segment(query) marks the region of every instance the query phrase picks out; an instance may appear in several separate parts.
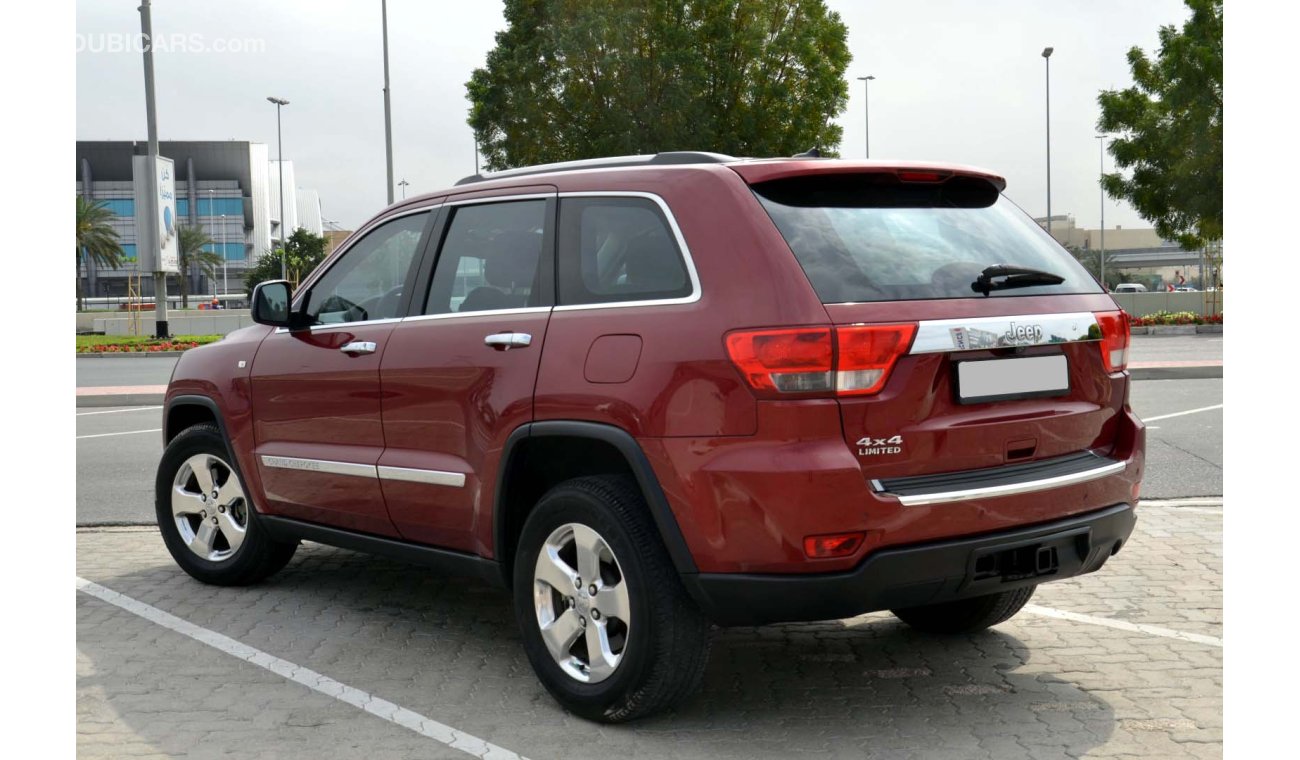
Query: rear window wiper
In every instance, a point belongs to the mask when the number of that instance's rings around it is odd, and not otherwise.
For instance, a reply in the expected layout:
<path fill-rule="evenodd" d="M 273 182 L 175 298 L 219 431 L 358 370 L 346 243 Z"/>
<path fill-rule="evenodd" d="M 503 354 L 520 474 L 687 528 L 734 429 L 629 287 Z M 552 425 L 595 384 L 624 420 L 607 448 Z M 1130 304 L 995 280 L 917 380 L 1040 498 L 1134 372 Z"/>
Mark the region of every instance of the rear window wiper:
<path fill-rule="evenodd" d="M 1046 271 L 1003 264 L 986 267 L 971 285 L 973 291 L 988 296 L 990 291 L 1040 285 L 1054 285 L 1063 283 L 1066 278 Z"/>

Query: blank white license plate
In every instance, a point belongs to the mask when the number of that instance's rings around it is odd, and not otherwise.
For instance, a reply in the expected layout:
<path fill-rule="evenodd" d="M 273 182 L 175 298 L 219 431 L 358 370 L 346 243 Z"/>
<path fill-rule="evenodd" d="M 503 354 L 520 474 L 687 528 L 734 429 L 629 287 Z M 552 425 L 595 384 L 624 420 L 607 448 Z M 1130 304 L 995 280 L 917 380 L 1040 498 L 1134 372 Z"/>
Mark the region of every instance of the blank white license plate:
<path fill-rule="evenodd" d="M 1065 355 L 1052 355 L 1033 357 L 959 362 L 957 366 L 959 402 L 974 403 L 1029 397 L 1065 395 L 1069 390 L 1068 364 Z"/>

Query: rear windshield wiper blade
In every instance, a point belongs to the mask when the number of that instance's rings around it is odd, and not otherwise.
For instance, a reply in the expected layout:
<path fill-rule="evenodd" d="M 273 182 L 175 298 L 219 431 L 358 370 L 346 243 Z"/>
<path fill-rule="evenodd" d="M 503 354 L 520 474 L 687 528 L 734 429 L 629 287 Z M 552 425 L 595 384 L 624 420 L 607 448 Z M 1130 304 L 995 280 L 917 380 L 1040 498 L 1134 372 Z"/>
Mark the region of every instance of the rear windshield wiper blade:
<path fill-rule="evenodd" d="M 1064 282 L 1064 277 L 1046 271 L 1003 264 L 986 267 L 971 285 L 973 291 L 988 296 L 992 290 L 996 290 L 1043 285 L 1055 285 Z"/>

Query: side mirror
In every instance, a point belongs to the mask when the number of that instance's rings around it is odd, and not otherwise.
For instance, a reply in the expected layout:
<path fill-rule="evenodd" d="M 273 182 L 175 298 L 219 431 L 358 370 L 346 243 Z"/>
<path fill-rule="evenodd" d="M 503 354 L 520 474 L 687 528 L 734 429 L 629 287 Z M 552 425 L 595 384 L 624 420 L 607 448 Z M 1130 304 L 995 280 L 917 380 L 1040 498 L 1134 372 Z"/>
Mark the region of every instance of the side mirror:
<path fill-rule="evenodd" d="M 254 322 L 271 326 L 294 329 L 301 328 L 299 316 L 291 312 L 292 295 L 289 282 L 282 280 L 260 282 L 253 291 L 251 307 L 251 316 Z"/>

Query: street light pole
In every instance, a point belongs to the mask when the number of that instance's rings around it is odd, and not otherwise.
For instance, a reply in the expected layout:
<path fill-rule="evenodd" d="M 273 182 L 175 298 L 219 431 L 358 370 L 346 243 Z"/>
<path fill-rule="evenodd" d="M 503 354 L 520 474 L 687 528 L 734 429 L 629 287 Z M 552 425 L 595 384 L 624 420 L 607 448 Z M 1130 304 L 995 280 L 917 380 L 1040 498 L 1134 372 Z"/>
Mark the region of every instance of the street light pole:
<path fill-rule="evenodd" d="M 869 82 L 875 79 L 874 75 L 870 75 L 857 78 L 864 83 L 864 105 L 865 127 L 864 131 L 865 141 L 865 157 L 869 159 L 870 155 L 869 144 Z"/>
<path fill-rule="evenodd" d="M 139 10 L 141 17 L 141 32 L 145 45 L 143 53 L 148 147 L 147 161 L 149 197 L 146 210 L 146 223 L 157 228 L 159 212 L 159 194 L 157 170 L 158 142 L 155 98 L 151 14 L 150 0 L 142 0 Z M 166 272 L 162 271 L 162 241 L 156 232 L 149 238 L 152 249 L 151 256 L 157 268 L 153 274 L 155 293 L 155 335 L 161 339 L 169 334 Z M 137 213 L 137 225 L 140 217 Z"/>
<path fill-rule="evenodd" d="M 1104 220 L 1105 192 L 1104 184 L 1101 179 L 1104 175 L 1104 159 L 1106 134 L 1096 135 L 1099 142 L 1099 161 L 1100 211 L 1100 254 L 1099 263 L 1100 279 L 1104 290 L 1109 291 L 1105 278 L 1105 224 Z"/>
<path fill-rule="evenodd" d="M 1046 118 L 1046 155 L 1047 167 L 1046 171 L 1047 185 L 1047 207 L 1046 230 L 1051 236 L 1051 182 L 1050 159 L 1050 57 L 1053 53 L 1054 47 L 1046 47 L 1042 53 L 1045 63 Z"/>
<path fill-rule="evenodd" d="M 387 195 L 387 202 L 390 206 L 394 200 L 394 184 L 392 142 L 388 47 L 386 0 L 382 0 L 381 7 L 383 31 L 384 101 L 386 155 L 387 177 L 386 187 Z"/>
<path fill-rule="evenodd" d="M 216 223 L 215 222 L 214 189 L 209 188 L 209 209 L 210 213 L 209 226 Z M 216 295 L 216 289 L 215 278 L 213 278 L 212 287 L 213 294 Z"/>
<path fill-rule="evenodd" d="M 410 183 L 403 179 L 398 184 L 402 189 L 402 199 L 404 200 L 406 197 L 406 188 Z"/>
<path fill-rule="evenodd" d="M 226 249 L 225 234 L 224 232 L 226 224 L 226 214 L 221 214 L 220 240 L 223 260 L 222 295 L 228 294 L 228 253 Z"/>
<path fill-rule="evenodd" d="M 289 100 L 268 96 L 267 100 L 277 106 L 277 129 L 279 181 L 281 257 L 281 278 L 287 280 L 286 219 L 284 210 L 285 198 L 285 189 L 283 179 L 283 149 L 281 125 L 281 107 L 289 104 Z"/>

